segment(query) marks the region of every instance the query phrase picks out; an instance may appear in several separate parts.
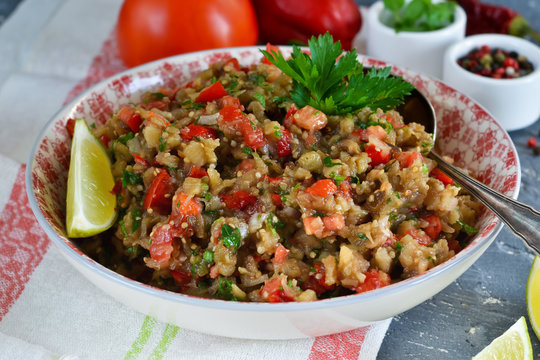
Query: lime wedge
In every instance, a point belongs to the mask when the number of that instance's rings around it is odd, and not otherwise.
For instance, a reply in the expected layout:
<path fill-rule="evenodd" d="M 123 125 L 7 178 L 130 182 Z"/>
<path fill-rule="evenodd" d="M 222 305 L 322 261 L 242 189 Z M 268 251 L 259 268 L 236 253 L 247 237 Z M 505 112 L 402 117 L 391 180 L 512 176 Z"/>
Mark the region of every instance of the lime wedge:
<path fill-rule="evenodd" d="M 540 257 L 536 256 L 533 262 L 529 275 L 527 283 L 526 292 L 526 298 L 529 320 L 536 335 L 540 340 Z"/>
<path fill-rule="evenodd" d="M 523 316 L 503 334 L 494 340 L 478 354 L 472 360 L 514 360 L 533 359 L 533 353 L 525 318 Z"/>
<path fill-rule="evenodd" d="M 66 207 L 66 228 L 68 237 L 87 237 L 95 235 L 111 227 L 116 218 L 116 196 L 110 192 L 114 186 L 114 181 L 111 170 L 111 163 L 105 147 L 92 133 L 83 119 L 76 119 L 71 149 L 71 157 L 68 177 Z"/>

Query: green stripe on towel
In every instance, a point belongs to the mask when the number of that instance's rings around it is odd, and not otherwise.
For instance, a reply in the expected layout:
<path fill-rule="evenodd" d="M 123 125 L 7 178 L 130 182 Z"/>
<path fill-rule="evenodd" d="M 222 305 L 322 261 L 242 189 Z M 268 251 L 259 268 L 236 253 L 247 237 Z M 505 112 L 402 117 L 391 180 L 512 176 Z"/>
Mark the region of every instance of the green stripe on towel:
<path fill-rule="evenodd" d="M 156 347 L 152 353 L 149 359 L 152 360 L 161 360 L 164 354 L 165 354 L 173 340 L 174 340 L 179 330 L 179 327 L 172 325 L 168 324 L 165 329 L 162 337 L 160 343 Z"/>
<path fill-rule="evenodd" d="M 139 332 L 129 351 L 124 358 L 124 360 L 135 360 L 139 356 L 151 335 L 153 329 L 157 321 L 152 317 L 146 316 Z"/>

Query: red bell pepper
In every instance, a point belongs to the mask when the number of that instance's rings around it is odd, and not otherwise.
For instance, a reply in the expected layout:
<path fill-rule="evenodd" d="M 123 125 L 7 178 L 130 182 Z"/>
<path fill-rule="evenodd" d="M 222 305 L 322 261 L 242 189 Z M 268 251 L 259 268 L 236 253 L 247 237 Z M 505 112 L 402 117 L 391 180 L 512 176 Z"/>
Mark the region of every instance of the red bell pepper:
<path fill-rule="evenodd" d="M 207 102 L 221 98 L 226 95 L 227 95 L 227 93 L 220 81 L 216 81 L 215 83 L 206 88 L 202 90 L 196 99 L 196 102 Z"/>
<path fill-rule="evenodd" d="M 509 7 L 485 3 L 478 0 L 457 0 L 457 2 L 465 11 L 467 15 L 467 24 L 466 33 L 467 35 L 487 33 L 496 33 L 507 34 L 522 37 L 529 35 L 533 37 L 538 42 L 540 42 L 540 34 L 533 30 L 527 20 L 518 13 Z"/>
<path fill-rule="evenodd" d="M 218 136 L 217 130 L 209 127 L 192 124 L 180 130 L 180 134 L 183 139 L 187 141 L 191 141 L 194 137 L 201 138 L 209 138 L 216 139 Z"/>
<path fill-rule="evenodd" d="M 170 194 L 172 188 L 170 182 L 170 176 L 165 170 L 161 169 L 157 175 L 154 179 L 149 188 L 147 192 L 142 206 L 146 209 L 152 209 L 159 212 L 159 213 L 166 214 L 171 211 L 171 204 L 172 200 Z"/>
<path fill-rule="evenodd" d="M 257 14 L 261 39 L 265 42 L 270 42 L 274 44 L 287 44 L 293 42 L 307 43 L 312 36 L 322 34 L 328 31 L 336 41 L 339 40 L 345 50 L 350 50 L 354 38 L 362 26 L 362 20 L 358 5 L 352 0 L 299 0 L 295 1 L 283 0 L 252 0 Z"/>

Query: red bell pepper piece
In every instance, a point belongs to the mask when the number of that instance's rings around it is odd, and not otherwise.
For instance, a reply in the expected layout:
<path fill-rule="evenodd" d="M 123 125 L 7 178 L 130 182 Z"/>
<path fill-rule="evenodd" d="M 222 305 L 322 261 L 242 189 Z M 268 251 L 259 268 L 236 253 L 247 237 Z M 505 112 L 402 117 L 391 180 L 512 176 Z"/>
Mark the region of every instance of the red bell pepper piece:
<path fill-rule="evenodd" d="M 316 182 L 311 186 L 304 191 L 311 194 L 322 197 L 326 197 L 335 193 L 338 189 L 338 188 L 332 179 L 323 179 Z"/>
<path fill-rule="evenodd" d="M 245 144 L 249 147 L 254 150 L 264 146 L 267 142 L 261 129 L 255 127 L 245 115 L 237 106 L 224 106 L 220 111 L 223 123 L 235 128 L 241 133 Z"/>
<path fill-rule="evenodd" d="M 374 144 L 370 143 L 365 146 L 364 150 L 369 156 L 371 160 L 370 163 L 371 166 L 375 166 L 381 164 L 385 164 L 390 160 L 391 156 L 390 148 L 386 149 L 387 148 L 379 148 Z"/>
<path fill-rule="evenodd" d="M 291 145 L 292 141 L 290 132 L 286 129 L 282 129 L 284 130 L 281 130 L 281 136 L 278 138 L 276 146 L 277 146 L 277 151 L 279 156 L 282 157 L 290 156 L 292 153 Z"/>
<path fill-rule="evenodd" d="M 206 176 L 208 176 L 208 174 L 206 170 L 200 167 L 196 166 L 192 166 L 189 172 L 188 177 L 198 178 L 202 178 Z"/>
<path fill-rule="evenodd" d="M 433 240 L 437 239 L 442 229 L 442 227 L 441 222 L 439 217 L 433 214 L 427 214 L 423 216 L 420 218 L 428 223 L 428 225 L 423 228 L 424 232 Z"/>
<path fill-rule="evenodd" d="M 196 99 L 196 102 L 207 102 L 219 99 L 226 95 L 227 95 L 227 93 L 220 81 L 216 81 L 215 83 L 206 88 L 202 90 Z"/>
<path fill-rule="evenodd" d="M 364 282 L 358 285 L 355 290 L 360 293 L 372 290 L 386 286 L 390 284 L 391 280 L 389 275 L 382 271 L 378 271 L 373 269 L 365 273 L 366 277 Z"/>
<path fill-rule="evenodd" d="M 281 195 L 277 194 L 271 194 L 272 200 L 274 204 L 279 210 L 283 209 L 284 206 L 283 205 Z"/>
<path fill-rule="evenodd" d="M 171 185 L 169 181 L 170 177 L 166 170 L 161 169 L 157 175 L 152 182 L 146 194 L 144 199 L 143 206 L 146 209 L 151 209 L 160 213 L 165 214 L 169 213 L 171 209 L 171 198 L 170 193 L 172 189 Z"/>
<path fill-rule="evenodd" d="M 253 204 L 257 201 L 257 197 L 243 190 L 238 190 L 231 194 L 224 194 L 220 195 L 221 200 L 224 202 L 226 207 L 230 209 L 242 210 L 249 205 Z"/>
<path fill-rule="evenodd" d="M 137 154 L 135 153 L 132 154 L 132 155 L 136 164 L 138 164 L 146 166 L 150 166 L 149 162 L 147 161 L 143 158 Z"/>
<path fill-rule="evenodd" d="M 192 124 L 180 130 L 180 134 L 183 139 L 187 141 L 191 141 L 194 137 L 201 138 L 209 138 L 216 139 L 218 136 L 217 130 L 209 127 Z"/>
<path fill-rule="evenodd" d="M 439 180 L 446 186 L 446 185 L 450 185 L 454 183 L 454 180 L 444 173 L 438 168 L 433 168 L 430 173 L 430 177 L 431 176 Z"/>
<path fill-rule="evenodd" d="M 135 133 L 138 132 L 143 121 L 142 117 L 132 109 L 129 107 L 123 107 L 118 111 L 117 116 L 123 123 L 129 127 L 131 131 Z"/>
<path fill-rule="evenodd" d="M 259 25 L 260 36 L 263 41 L 275 44 L 286 44 L 292 42 L 299 42 L 306 44 L 312 36 L 322 34 L 328 31 L 336 41 L 340 40 L 344 50 L 350 50 L 353 39 L 360 29 L 362 20 L 358 6 L 354 0 L 298 0 L 293 2 L 286 0 L 252 0 L 256 12 Z"/>
<path fill-rule="evenodd" d="M 322 294 L 327 291 L 335 289 L 335 284 L 329 285 L 326 284 L 326 270 L 322 262 L 315 262 L 312 267 L 313 267 L 312 271 L 309 276 L 308 280 L 304 282 L 300 285 L 303 290 L 311 289 L 311 290 L 315 291 L 318 296 Z"/>

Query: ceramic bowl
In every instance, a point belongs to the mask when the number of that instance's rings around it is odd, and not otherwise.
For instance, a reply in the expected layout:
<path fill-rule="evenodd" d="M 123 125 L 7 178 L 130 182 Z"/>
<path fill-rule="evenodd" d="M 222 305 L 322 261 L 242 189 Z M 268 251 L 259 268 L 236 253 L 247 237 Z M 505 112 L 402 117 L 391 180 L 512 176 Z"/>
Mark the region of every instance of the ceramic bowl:
<path fill-rule="evenodd" d="M 540 48 L 532 43 L 523 39 L 508 35 L 496 34 L 482 34 L 468 37 L 452 45 L 445 53 L 443 71 L 443 78 L 446 83 L 473 98 L 486 108 L 503 127 L 508 131 L 516 130 L 529 126 L 540 117 Z M 522 77 L 513 79 L 496 79 L 477 75 L 462 68 L 457 62 L 459 58 L 469 53 L 472 49 L 480 47 L 486 45 L 516 52 L 527 57 L 534 67 L 534 72 Z"/>
<path fill-rule="evenodd" d="M 366 48 L 368 56 L 389 62 L 393 64 L 431 75 L 440 79 L 442 78 L 442 64 L 445 51 L 448 46 L 464 38 L 466 23 L 466 14 L 461 7 L 457 5 L 453 23 L 446 27 L 438 30 L 423 32 L 413 32 L 405 31 L 397 33 L 394 29 L 384 24 L 381 20 L 384 16 L 384 5 L 382 1 L 378 1 L 368 9 L 366 21 Z"/>
<path fill-rule="evenodd" d="M 350 330 L 394 316 L 415 306 L 436 294 L 458 277 L 486 250 L 503 225 L 489 212 L 482 213 L 476 225 L 480 230 L 467 247 L 451 259 L 421 275 L 366 293 L 304 303 L 248 303 L 199 298 L 158 289 L 135 281 L 109 270 L 87 256 L 67 237 L 64 225 L 66 185 L 69 162 L 70 137 L 65 128 L 66 119 L 82 117 L 91 122 L 104 123 L 112 112 L 127 103 L 140 101 L 142 92 L 167 87 L 183 86 L 198 72 L 205 69 L 210 63 L 230 57 L 237 57 L 241 64 L 247 65 L 262 60 L 258 48 L 248 47 L 207 51 L 182 55 L 161 60 L 128 70 L 103 81 L 81 94 L 62 109 L 50 120 L 36 140 L 29 159 L 26 174 L 27 192 L 31 206 L 39 222 L 53 242 L 72 265 L 99 288 L 125 305 L 163 321 L 201 332 L 231 337 L 263 339 L 285 339 L 324 335 Z M 489 114 L 468 97 L 429 77 L 394 67 L 393 72 L 412 82 L 432 103 L 439 119 L 438 144 L 442 153 L 454 157 L 457 164 L 471 169 L 481 180 L 495 189 L 513 197 L 517 197 L 520 181 L 520 170 L 518 156 L 509 136 Z M 383 62 L 361 57 L 364 64 L 371 66 L 385 66 Z M 281 48 L 284 53 L 290 52 L 290 48 Z"/>

